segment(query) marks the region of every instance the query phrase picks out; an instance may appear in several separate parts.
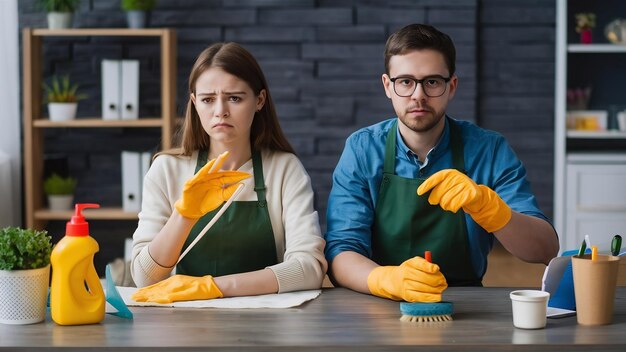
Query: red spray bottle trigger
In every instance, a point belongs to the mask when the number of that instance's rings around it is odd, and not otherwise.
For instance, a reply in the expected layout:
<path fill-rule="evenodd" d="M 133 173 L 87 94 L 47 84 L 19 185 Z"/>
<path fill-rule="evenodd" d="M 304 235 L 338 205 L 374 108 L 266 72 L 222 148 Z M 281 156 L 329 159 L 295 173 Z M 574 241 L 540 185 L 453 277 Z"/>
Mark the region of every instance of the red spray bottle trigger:
<path fill-rule="evenodd" d="M 99 204 L 85 203 L 80 204 L 75 204 L 75 212 L 70 221 L 67 222 L 66 227 L 66 236 L 89 236 L 89 227 L 87 222 L 82 214 L 82 210 L 88 208 L 98 208 L 101 206 Z"/>

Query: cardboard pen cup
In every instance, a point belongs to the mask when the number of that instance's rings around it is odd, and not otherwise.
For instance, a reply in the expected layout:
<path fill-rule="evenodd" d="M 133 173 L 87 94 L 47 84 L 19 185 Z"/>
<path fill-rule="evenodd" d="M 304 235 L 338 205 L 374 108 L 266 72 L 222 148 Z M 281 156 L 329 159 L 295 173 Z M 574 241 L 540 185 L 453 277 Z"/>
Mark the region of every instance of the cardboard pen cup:
<path fill-rule="evenodd" d="M 580 256 L 572 256 L 573 273 L 577 318 L 578 323 L 582 325 L 605 325 L 612 323 L 616 288 L 619 263 L 619 257 L 610 255 L 598 255 L 595 261 L 591 261 L 591 254 Z"/>

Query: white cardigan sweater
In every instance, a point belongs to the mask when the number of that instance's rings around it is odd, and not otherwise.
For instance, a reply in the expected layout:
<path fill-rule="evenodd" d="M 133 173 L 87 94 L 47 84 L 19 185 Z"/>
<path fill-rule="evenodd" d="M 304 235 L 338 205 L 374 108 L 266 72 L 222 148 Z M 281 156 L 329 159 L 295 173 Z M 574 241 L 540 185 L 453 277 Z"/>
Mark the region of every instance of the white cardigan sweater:
<path fill-rule="evenodd" d="M 261 155 L 266 186 L 266 197 L 270 219 L 274 235 L 278 264 L 269 267 L 276 276 L 280 292 L 320 288 L 327 269 L 327 263 L 323 253 L 325 242 L 321 236 L 318 215 L 313 206 L 314 196 L 308 174 L 296 156 L 290 153 L 275 151 L 263 151 Z M 198 153 L 194 152 L 191 157 L 178 157 L 167 155 L 161 155 L 155 159 L 144 179 L 142 203 L 138 226 L 133 236 L 133 245 L 131 271 L 134 280 L 138 287 L 146 286 L 162 280 L 171 275 L 173 267 L 162 267 L 152 259 L 148 251 L 148 245 L 165 224 L 174 210 L 174 204 L 181 196 L 184 183 L 194 174 Z M 254 177 L 242 181 L 246 186 L 237 200 L 244 201 L 253 201 L 258 199 L 254 189 Z M 251 159 L 238 170 L 254 174 Z"/>

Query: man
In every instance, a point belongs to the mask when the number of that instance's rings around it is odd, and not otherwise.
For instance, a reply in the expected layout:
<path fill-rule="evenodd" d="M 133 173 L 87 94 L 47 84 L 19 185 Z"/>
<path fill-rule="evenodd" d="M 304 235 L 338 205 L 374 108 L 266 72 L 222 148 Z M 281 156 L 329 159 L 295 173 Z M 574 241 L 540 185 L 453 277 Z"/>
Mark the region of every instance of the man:
<path fill-rule="evenodd" d="M 480 285 L 487 266 L 487 258 L 495 236 L 509 252 L 528 262 L 548 263 L 558 252 L 558 239 L 555 231 L 538 207 L 528 184 L 524 167 L 501 134 L 483 129 L 471 123 L 450 118 L 445 112 L 457 89 L 458 78 L 455 74 L 455 48 L 449 36 L 428 25 L 414 24 L 402 28 L 388 39 L 385 49 L 385 73 L 381 78 L 387 96 L 390 100 L 398 117 L 361 129 L 350 136 L 333 175 L 333 187 L 329 198 L 326 255 L 331 265 L 331 276 L 337 284 L 361 292 L 398 300 L 435 302 L 441 300 L 441 293 L 447 286 Z M 426 250 L 432 251 L 432 264 L 422 258 Z"/>

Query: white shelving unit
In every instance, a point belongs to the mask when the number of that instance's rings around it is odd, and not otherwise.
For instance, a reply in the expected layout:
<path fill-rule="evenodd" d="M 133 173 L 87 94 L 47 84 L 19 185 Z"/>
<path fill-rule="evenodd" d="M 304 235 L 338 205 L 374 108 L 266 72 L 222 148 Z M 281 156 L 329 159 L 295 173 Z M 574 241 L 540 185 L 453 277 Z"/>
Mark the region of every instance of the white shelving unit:
<path fill-rule="evenodd" d="M 626 150 L 606 148 L 568 148 L 568 143 L 581 142 L 587 145 L 600 146 L 613 142 L 626 139 L 626 132 L 613 130 L 603 131 L 574 131 L 566 129 L 566 118 L 567 110 L 566 99 L 568 84 L 568 66 L 575 55 L 590 55 L 589 59 L 595 65 L 602 65 L 607 56 L 622 55 L 626 62 L 626 45 L 610 44 L 572 44 L 573 40 L 568 40 L 568 35 L 575 24 L 573 17 L 567 6 L 573 3 L 585 6 L 585 12 L 592 12 L 602 7 L 612 6 L 610 2 L 584 2 L 580 0 L 557 0 L 556 37 L 555 154 L 554 187 L 554 224 L 560 239 L 561 251 L 578 248 L 585 235 L 589 235 L 602 252 L 608 250 L 612 236 L 616 234 L 626 235 Z M 597 31 L 603 31 L 605 23 L 598 23 Z M 626 63 L 622 67 L 612 67 L 613 70 L 626 70 Z M 626 105 L 626 95 L 622 104 Z"/>

